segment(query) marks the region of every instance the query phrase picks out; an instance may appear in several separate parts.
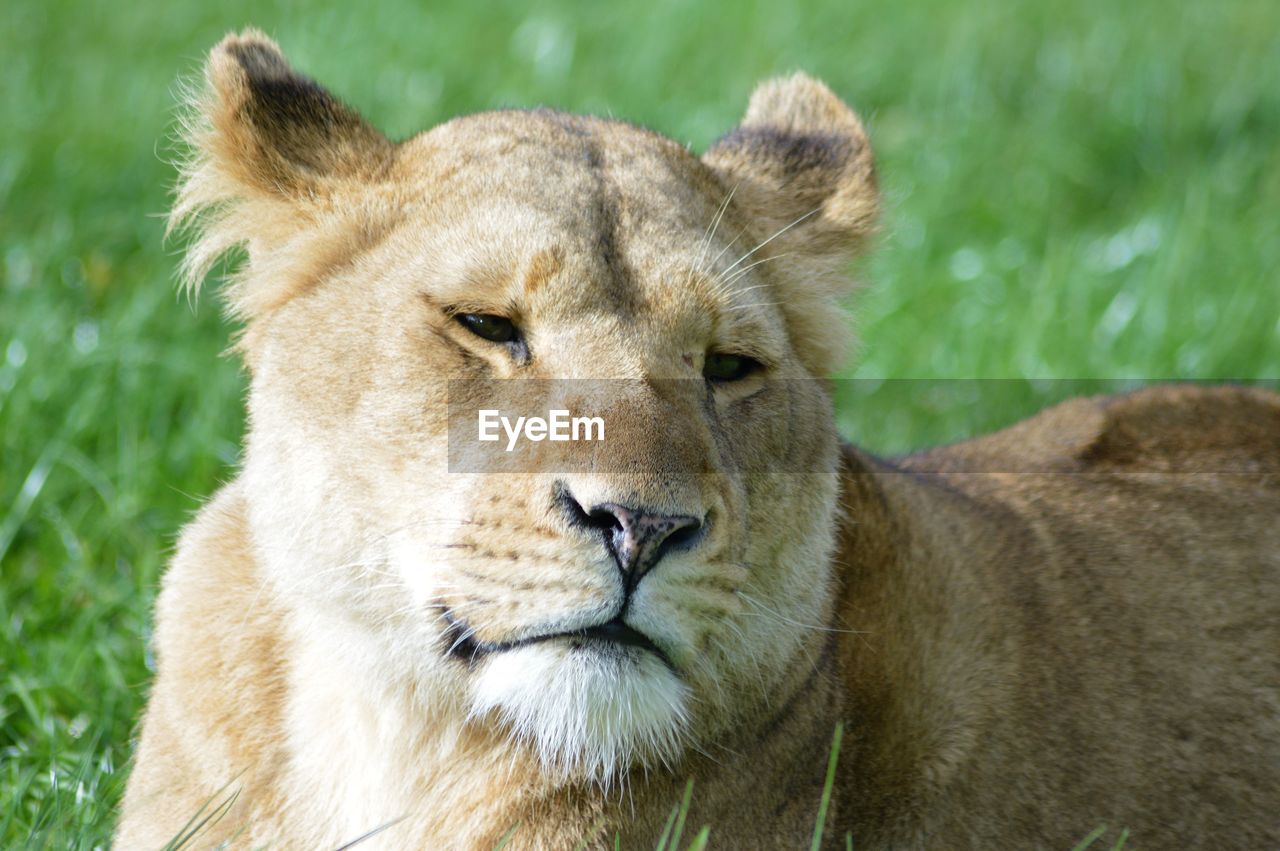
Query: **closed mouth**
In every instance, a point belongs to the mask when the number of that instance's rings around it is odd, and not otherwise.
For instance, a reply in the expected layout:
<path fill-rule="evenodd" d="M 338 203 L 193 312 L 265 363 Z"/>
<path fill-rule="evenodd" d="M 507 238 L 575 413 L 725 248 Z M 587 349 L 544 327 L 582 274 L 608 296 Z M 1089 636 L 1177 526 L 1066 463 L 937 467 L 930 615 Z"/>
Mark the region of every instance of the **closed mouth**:
<path fill-rule="evenodd" d="M 625 623 L 620 616 L 610 621 L 577 630 L 563 631 L 537 635 L 510 642 L 487 642 L 477 639 L 470 627 L 444 607 L 441 611 L 447 626 L 445 637 L 449 643 L 448 654 L 470 665 L 483 656 L 494 653 L 499 653 L 552 640 L 567 639 L 577 647 L 599 642 L 624 647 L 631 647 L 652 653 L 670 669 L 675 670 L 670 660 L 662 650 L 647 636 Z"/>

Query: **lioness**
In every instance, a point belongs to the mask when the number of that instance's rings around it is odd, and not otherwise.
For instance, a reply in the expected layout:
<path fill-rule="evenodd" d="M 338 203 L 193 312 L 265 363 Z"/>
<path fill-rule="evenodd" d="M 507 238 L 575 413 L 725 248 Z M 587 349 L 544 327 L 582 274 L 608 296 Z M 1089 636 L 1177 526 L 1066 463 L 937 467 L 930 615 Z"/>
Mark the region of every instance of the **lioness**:
<path fill-rule="evenodd" d="M 1067 848 L 1101 823 L 1130 829 L 1132 847 L 1280 848 L 1280 398 L 1260 390 L 1171 388 L 1069 402 L 986 438 L 889 463 L 839 442 L 826 384 L 847 330 L 837 306 L 847 259 L 870 232 L 877 205 L 871 150 L 859 118 L 823 85 L 800 74 L 761 85 L 740 124 L 701 157 L 645 128 L 542 109 L 465 116 L 396 144 L 290 66 L 271 40 L 249 31 L 214 48 L 172 219 L 199 225 L 185 267 L 194 284 L 224 252 L 243 245 L 248 257 L 229 289 L 252 379 L 244 467 L 185 530 L 156 607 L 156 677 L 117 834 L 120 848 L 155 848 L 203 823 L 195 843 L 330 849 L 376 830 L 366 848 L 492 848 L 653 847 L 692 779 L 688 829 L 709 825 L 716 848 L 804 848 L 814 836 L 835 726 L 844 730 L 822 836 L 838 848 Z M 449 379 L 626 379 L 605 415 L 607 466 L 488 475 L 448 469 Z"/>

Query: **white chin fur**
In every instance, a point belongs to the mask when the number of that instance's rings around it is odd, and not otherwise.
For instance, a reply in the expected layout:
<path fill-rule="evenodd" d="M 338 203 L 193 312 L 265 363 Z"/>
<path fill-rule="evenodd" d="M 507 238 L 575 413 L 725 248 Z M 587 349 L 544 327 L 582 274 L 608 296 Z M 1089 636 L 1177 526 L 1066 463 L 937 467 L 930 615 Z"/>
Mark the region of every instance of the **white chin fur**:
<path fill-rule="evenodd" d="M 617 646 L 573 648 L 568 642 L 556 640 L 496 653 L 481 661 L 472 682 L 472 718 L 494 715 L 508 726 L 514 736 L 535 748 L 545 770 L 558 777 L 590 779 L 607 786 L 631 766 L 671 762 L 680 752 L 685 732 L 687 688 L 654 654 Z"/>

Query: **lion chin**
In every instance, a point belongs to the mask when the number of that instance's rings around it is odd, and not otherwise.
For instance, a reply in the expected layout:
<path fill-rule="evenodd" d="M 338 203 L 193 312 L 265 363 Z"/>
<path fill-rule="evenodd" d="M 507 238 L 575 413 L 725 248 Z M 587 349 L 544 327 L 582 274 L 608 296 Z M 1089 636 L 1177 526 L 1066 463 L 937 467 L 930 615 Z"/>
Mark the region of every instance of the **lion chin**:
<path fill-rule="evenodd" d="M 585 779 L 609 788 L 631 767 L 670 764 L 682 751 L 686 735 L 688 690 L 665 663 L 651 652 L 620 646 L 576 646 L 565 639 L 520 647 L 492 654 L 479 663 L 470 694 L 472 720 L 489 724 L 496 717 L 514 737 L 532 746 L 547 774 L 566 779 Z"/>

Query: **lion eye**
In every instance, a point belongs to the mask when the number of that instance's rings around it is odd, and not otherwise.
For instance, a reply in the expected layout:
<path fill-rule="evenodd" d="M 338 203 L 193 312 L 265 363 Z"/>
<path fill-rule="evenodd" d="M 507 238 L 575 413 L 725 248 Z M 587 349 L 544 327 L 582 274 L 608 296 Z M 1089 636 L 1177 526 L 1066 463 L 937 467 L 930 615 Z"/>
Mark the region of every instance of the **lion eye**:
<path fill-rule="evenodd" d="M 711 382 L 722 383 L 732 382 L 741 380 L 763 368 L 761 363 L 746 356 L 722 353 L 709 353 L 705 360 L 703 370 L 704 377 Z"/>
<path fill-rule="evenodd" d="M 510 320 L 500 316 L 489 314 L 461 313 L 454 316 L 460 323 L 475 335 L 492 342 L 499 343 L 510 343 L 517 339 L 518 333 L 514 325 Z"/>

